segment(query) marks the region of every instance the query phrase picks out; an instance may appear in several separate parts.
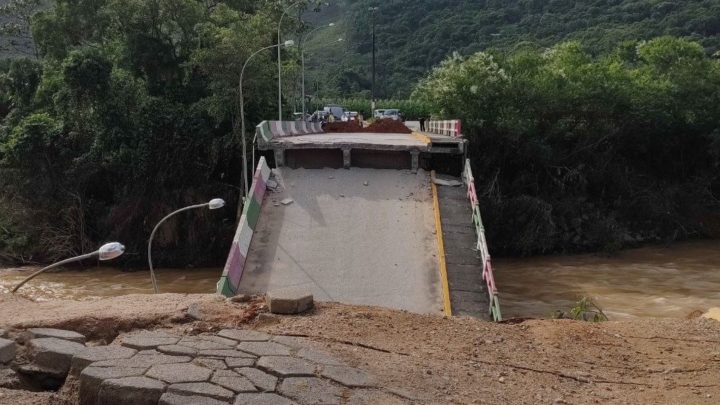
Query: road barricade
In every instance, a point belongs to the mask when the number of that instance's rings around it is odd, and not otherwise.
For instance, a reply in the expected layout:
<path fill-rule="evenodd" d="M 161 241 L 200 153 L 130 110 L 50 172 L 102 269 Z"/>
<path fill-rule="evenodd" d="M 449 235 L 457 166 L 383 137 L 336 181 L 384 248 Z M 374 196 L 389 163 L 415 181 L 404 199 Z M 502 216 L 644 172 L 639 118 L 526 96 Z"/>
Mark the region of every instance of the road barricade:
<path fill-rule="evenodd" d="M 222 276 L 217 285 L 217 292 L 227 297 L 236 295 L 243 275 L 249 249 L 260 214 L 267 183 L 270 177 L 271 170 L 264 157 L 261 157 L 255 173 L 248 197 L 243 208 L 242 214 L 226 263 Z"/>
<path fill-rule="evenodd" d="M 426 130 L 431 133 L 435 134 L 448 136 L 456 138 L 462 137 L 462 131 L 461 120 L 448 120 L 432 121 L 432 120 L 427 122 Z"/>
<path fill-rule="evenodd" d="M 256 127 L 256 134 L 258 138 L 266 142 L 270 142 L 273 138 L 323 133 L 322 127 L 321 123 L 316 122 L 294 121 L 264 121 Z"/>

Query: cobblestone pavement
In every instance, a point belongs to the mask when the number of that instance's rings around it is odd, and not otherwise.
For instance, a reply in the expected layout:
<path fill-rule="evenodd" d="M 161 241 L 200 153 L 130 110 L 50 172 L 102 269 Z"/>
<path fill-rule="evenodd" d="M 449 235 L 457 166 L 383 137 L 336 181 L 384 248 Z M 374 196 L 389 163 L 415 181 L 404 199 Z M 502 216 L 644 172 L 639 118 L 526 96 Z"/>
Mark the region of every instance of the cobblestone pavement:
<path fill-rule="evenodd" d="M 397 403 L 399 399 L 378 388 L 375 379 L 362 370 L 348 366 L 328 353 L 309 347 L 300 340 L 284 336 L 273 336 L 255 331 L 227 329 L 215 334 L 192 336 L 177 336 L 169 333 L 145 331 L 122 337 L 119 346 L 98 347 L 73 359 L 71 373 L 80 377 L 80 405 L 102 405 L 134 404 L 138 405 L 221 404 L 281 405 L 286 404 L 348 404 Z"/>

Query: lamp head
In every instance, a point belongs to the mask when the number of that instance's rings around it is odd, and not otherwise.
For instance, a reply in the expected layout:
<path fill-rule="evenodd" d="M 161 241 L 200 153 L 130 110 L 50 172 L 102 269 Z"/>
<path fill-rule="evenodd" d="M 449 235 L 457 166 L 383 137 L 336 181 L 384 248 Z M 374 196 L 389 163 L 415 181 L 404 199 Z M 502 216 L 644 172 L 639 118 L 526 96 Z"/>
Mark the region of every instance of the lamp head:
<path fill-rule="evenodd" d="M 331 23 L 329 23 L 328 26 L 330 27 L 334 27 L 335 25 L 335 23 L 333 22 Z"/>
<path fill-rule="evenodd" d="M 98 250 L 99 256 L 99 260 L 104 261 L 115 259 L 123 254 L 125 250 L 125 246 L 120 243 L 116 242 L 111 242 L 113 243 L 108 243 L 104 245 Z"/>
<path fill-rule="evenodd" d="M 288 40 L 284 42 L 284 46 L 286 47 L 290 47 L 294 46 L 295 43 L 294 40 Z"/>
<path fill-rule="evenodd" d="M 208 203 L 208 205 L 209 209 L 213 210 L 221 208 L 225 206 L 225 202 L 223 199 L 217 198 L 212 200 Z"/>

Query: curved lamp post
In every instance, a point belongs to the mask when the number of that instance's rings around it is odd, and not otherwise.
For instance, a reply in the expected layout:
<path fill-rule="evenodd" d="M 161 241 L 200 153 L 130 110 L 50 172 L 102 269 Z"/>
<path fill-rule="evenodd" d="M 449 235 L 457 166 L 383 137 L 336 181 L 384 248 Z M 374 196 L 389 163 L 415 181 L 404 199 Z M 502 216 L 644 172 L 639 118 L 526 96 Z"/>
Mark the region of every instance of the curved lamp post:
<path fill-rule="evenodd" d="M 243 82 L 245 71 L 252 58 L 263 51 L 277 47 L 278 49 L 282 46 L 286 47 L 290 47 L 294 45 L 294 40 L 289 40 L 281 44 L 275 44 L 262 48 L 250 55 L 243 65 L 238 83 L 240 103 L 241 127 L 241 137 L 243 156 L 243 165 L 244 193 L 242 201 L 244 201 L 248 194 L 248 185 L 247 164 L 246 141 L 246 131 L 245 122 L 244 105 Z M 240 205 L 238 207 L 239 212 L 241 212 Z"/>
<path fill-rule="evenodd" d="M 305 120 L 306 108 L 305 80 L 305 60 L 304 56 L 305 44 L 308 37 L 313 33 L 318 30 L 322 28 L 334 27 L 336 23 L 330 23 L 326 25 L 319 26 L 311 30 L 301 39 L 300 46 L 301 46 L 302 82 L 301 89 L 302 87 L 302 104 L 303 120 Z"/>
<path fill-rule="evenodd" d="M 293 3 L 286 8 L 281 15 L 278 24 L 278 43 L 275 45 L 278 49 L 277 59 L 278 65 L 278 100 L 279 116 L 278 120 L 281 121 L 283 117 L 282 112 L 282 79 L 281 56 L 281 27 L 282 21 L 287 12 L 296 6 L 304 2 L 304 0 L 300 0 Z"/>
<path fill-rule="evenodd" d="M 217 198 L 207 203 L 188 206 L 175 211 L 161 219 L 154 228 L 150 236 L 148 243 L 148 260 L 152 284 L 155 294 L 159 293 L 159 290 L 153 267 L 151 255 L 153 237 L 161 224 L 174 215 L 186 211 L 194 209 L 207 207 L 211 210 L 219 209 L 225 206 L 225 201 L 221 199 Z"/>
<path fill-rule="evenodd" d="M 117 242 L 112 242 L 104 245 L 94 252 L 67 259 L 58 262 L 44 268 L 30 275 L 13 288 L 12 293 L 14 293 L 26 283 L 46 271 L 69 263 L 91 258 L 96 257 L 102 261 L 106 261 L 114 259 L 123 254 L 125 250 L 125 246 Z"/>

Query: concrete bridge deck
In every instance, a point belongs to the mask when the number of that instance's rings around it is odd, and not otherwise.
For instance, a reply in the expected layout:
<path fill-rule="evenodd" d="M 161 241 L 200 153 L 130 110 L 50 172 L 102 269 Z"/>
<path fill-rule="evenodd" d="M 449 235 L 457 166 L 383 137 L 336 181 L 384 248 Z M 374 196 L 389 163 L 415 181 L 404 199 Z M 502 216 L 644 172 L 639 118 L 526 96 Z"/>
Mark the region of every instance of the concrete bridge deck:
<path fill-rule="evenodd" d="M 440 279 L 438 268 L 433 208 L 429 174 L 421 169 L 416 175 L 407 170 L 353 169 L 275 169 L 279 191 L 266 195 L 239 288 L 241 293 L 262 293 L 279 288 L 298 287 L 311 290 L 317 300 L 390 307 L 418 313 L 438 313 L 442 311 Z M 281 201 L 292 198 L 292 203 L 285 205 Z"/>

